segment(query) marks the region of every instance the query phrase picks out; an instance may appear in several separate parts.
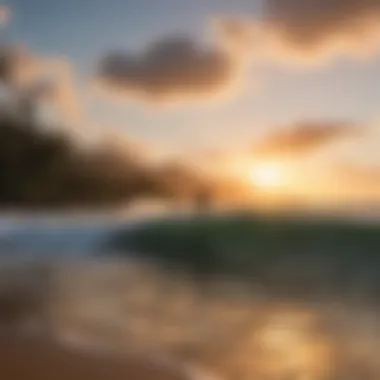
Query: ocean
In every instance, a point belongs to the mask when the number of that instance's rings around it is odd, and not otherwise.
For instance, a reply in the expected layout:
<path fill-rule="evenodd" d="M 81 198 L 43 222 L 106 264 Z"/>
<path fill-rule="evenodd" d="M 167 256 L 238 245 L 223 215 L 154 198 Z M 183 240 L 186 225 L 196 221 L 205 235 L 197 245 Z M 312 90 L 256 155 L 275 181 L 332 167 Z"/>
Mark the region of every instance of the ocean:
<path fill-rule="evenodd" d="M 1 226 L 0 323 L 8 329 L 43 332 L 65 345 L 91 351 L 127 354 L 139 352 L 158 357 L 221 379 L 241 380 L 266 379 L 354 380 L 379 379 L 380 371 L 378 348 L 380 343 L 380 228 L 375 221 L 322 221 L 315 225 L 309 216 L 293 225 L 285 218 L 268 220 L 240 214 L 198 219 L 162 221 L 130 220 L 60 221 L 24 219 L 3 220 Z M 206 256 L 211 253 L 207 269 L 215 268 L 196 277 L 193 269 L 200 270 L 200 266 L 177 265 L 179 258 L 182 265 L 189 257 Z M 158 241 L 151 232 L 160 225 Z M 138 238 L 122 240 L 121 246 L 119 237 L 132 235 Z M 116 238 L 120 245 L 108 244 Z"/>

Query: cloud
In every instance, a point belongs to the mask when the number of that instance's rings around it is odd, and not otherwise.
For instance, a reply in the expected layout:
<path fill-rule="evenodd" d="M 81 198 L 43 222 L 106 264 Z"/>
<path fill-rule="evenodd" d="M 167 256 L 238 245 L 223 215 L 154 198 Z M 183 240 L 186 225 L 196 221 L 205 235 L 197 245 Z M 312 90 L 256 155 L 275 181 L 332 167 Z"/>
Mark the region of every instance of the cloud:
<path fill-rule="evenodd" d="M 293 157 L 312 153 L 318 149 L 322 148 L 334 142 L 340 141 L 344 138 L 357 136 L 361 130 L 355 125 L 350 123 L 330 122 L 306 122 L 297 124 L 288 128 L 273 132 L 257 142 L 252 149 L 252 153 L 257 156 L 268 157 L 266 156 L 285 157 Z"/>
<path fill-rule="evenodd" d="M 7 86 L 9 94 L 18 99 L 18 103 L 22 99 L 26 102 L 42 102 L 50 107 L 54 112 L 59 120 L 67 124 L 78 124 L 84 120 L 84 110 L 79 95 L 73 68 L 70 62 L 66 59 L 62 57 L 46 56 L 39 55 L 31 51 L 24 45 L 0 45 L 0 80 L 3 85 Z"/>
<path fill-rule="evenodd" d="M 222 23 L 240 24 L 240 30 L 245 30 L 245 36 L 250 35 L 251 41 L 246 40 L 246 50 L 251 42 L 251 52 L 254 48 L 256 56 L 260 55 L 267 62 L 284 64 L 311 65 L 329 62 L 334 59 L 342 56 L 353 58 L 368 57 L 380 50 L 380 0 L 263 0 L 263 11 L 261 17 L 254 17 L 238 18 L 226 15 L 220 19 Z"/>
<path fill-rule="evenodd" d="M 264 13 L 264 26 L 267 37 L 267 43 L 271 46 L 274 59 L 284 56 L 289 60 L 304 59 L 328 58 L 337 55 L 348 54 L 356 54 L 380 49 L 380 0 L 265 0 Z"/>
<path fill-rule="evenodd" d="M 212 44 L 206 44 L 195 40 L 186 34 L 169 36 L 157 39 L 140 52 L 116 51 L 106 53 L 98 64 L 95 82 L 96 87 L 112 97 L 129 99 L 135 98 L 158 103 L 169 103 L 193 100 L 206 100 L 233 94 L 241 89 L 248 65 L 254 61 L 298 65 L 326 63 L 340 56 L 360 57 L 380 51 L 380 0 L 265 0 L 261 17 L 248 16 L 242 17 L 227 15 L 213 19 L 211 24 L 214 31 L 214 39 Z"/>
<path fill-rule="evenodd" d="M 0 26 L 4 26 L 8 24 L 11 19 L 12 15 L 10 8 L 4 5 L 1 5 L 0 8 Z"/>
<path fill-rule="evenodd" d="M 215 22 L 216 37 L 213 46 L 208 46 L 192 39 L 186 35 L 174 35 L 159 39 L 150 44 L 141 53 L 130 53 L 121 51 L 109 52 L 101 59 L 95 81 L 98 87 L 108 90 L 109 94 L 125 97 L 133 97 L 154 102 L 174 102 L 186 100 L 203 99 L 203 100 L 232 93 L 238 84 L 248 59 L 245 48 L 245 28 L 238 23 L 233 26 Z"/>
<path fill-rule="evenodd" d="M 56 110 L 63 120 L 77 125 L 85 121 L 85 112 L 83 104 L 80 98 L 77 82 L 73 67 L 67 59 L 63 58 L 52 58 L 41 62 L 41 68 L 45 73 L 49 73 L 48 81 L 48 87 L 49 91 L 46 92 L 46 98 Z"/>

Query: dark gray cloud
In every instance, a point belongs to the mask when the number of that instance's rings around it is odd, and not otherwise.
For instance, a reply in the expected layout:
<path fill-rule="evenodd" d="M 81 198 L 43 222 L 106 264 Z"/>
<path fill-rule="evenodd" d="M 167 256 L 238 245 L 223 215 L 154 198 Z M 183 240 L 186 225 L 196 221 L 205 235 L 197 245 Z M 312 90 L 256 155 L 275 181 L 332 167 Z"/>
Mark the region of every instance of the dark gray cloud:
<path fill-rule="evenodd" d="M 96 82 L 102 89 L 107 88 L 112 95 L 130 96 L 158 102 L 173 102 L 191 99 L 208 98 L 228 93 L 238 81 L 245 60 L 240 44 L 244 36 L 240 33 L 245 30 L 238 25 L 234 28 L 225 28 L 219 24 L 218 41 L 212 46 L 207 46 L 197 42 L 185 35 L 175 35 L 160 39 L 148 45 L 142 52 L 134 53 L 119 51 L 107 53 L 101 61 L 98 70 Z"/>
<path fill-rule="evenodd" d="M 267 32 L 272 38 L 272 43 L 275 43 L 277 48 L 295 56 L 300 55 L 327 55 L 339 53 L 354 52 L 369 50 L 380 47 L 380 0 L 265 0 L 264 15 Z"/>

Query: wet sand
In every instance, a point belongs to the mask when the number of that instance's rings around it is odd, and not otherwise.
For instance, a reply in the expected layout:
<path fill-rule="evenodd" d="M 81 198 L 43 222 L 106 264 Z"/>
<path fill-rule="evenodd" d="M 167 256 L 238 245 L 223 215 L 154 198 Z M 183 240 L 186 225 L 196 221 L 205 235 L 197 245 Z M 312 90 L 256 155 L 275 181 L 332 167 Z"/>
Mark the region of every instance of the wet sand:
<path fill-rule="evenodd" d="M 125 357 L 119 357 L 94 353 L 86 353 L 61 346 L 47 339 L 2 333 L 0 337 L 0 378 L 6 380 L 126 380 L 184 380 L 190 378 L 175 368 L 169 368 L 154 363 L 146 357 L 132 355 Z"/>

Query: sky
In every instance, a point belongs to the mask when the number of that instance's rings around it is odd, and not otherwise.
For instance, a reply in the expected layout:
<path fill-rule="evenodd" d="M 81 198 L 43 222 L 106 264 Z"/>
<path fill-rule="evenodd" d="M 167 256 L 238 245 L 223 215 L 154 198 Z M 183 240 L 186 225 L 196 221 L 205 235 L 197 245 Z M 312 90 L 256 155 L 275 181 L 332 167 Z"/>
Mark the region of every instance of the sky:
<path fill-rule="evenodd" d="M 342 150 L 343 159 L 351 160 L 350 164 L 380 165 L 380 156 L 376 142 L 380 140 L 380 122 L 378 108 L 380 77 L 380 32 L 380 5 L 378 0 L 321 0 L 283 0 L 95 0 L 9 0 L 3 3 L 12 11 L 11 21 L 1 32 L 6 40 L 25 43 L 29 49 L 39 55 L 48 54 L 65 58 L 72 67 L 76 87 L 87 118 L 80 127 L 87 134 L 112 126 L 134 140 L 143 142 L 165 152 L 189 153 L 196 161 L 198 151 L 219 150 L 238 152 L 253 147 L 260 136 L 272 135 L 285 126 L 302 126 L 306 123 L 317 122 L 333 126 L 344 121 L 368 132 L 368 136 L 355 141 L 348 150 Z M 329 162 L 339 151 L 339 140 L 334 149 L 325 149 L 318 162 Z M 265 38 L 254 38 L 255 25 L 259 20 L 264 24 Z M 212 28 L 215 19 L 221 22 L 221 32 L 217 35 Z M 194 46 L 206 49 L 200 56 L 192 55 Z M 369 54 L 364 57 L 360 54 L 361 48 L 368 45 Z M 306 155 L 302 152 L 295 161 L 306 161 Z M 166 69 L 177 75 L 168 78 Z M 241 83 L 230 89 L 238 77 Z M 331 48 L 329 42 L 335 40 L 339 42 Z M 189 81 L 178 80 L 188 74 Z M 153 54 L 143 56 L 147 48 Z M 161 51 L 154 56 L 154 47 Z"/>
<path fill-rule="evenodd" d="M 86 81 L 97 59 L 106 51 L 112 48 L 129 49 L 138 49 L 147 44 L 157 36 L 180 32 L 202 37 L 207 30 L 207 22 L 214 14 L 230 12 L 251 12 L 256 13 L 260 11 L 260 4 L 250 1 L 197 1 L 191 2 L 183 0 L 135 1 L 111 0 L 112 1 L 89 0 L 57 2 L 44 0 L 31 1 L 25 0 L 8 1 L 13 11 L 13 20 L 7 32 L 9 36 L 27 43 L 34 51 L 61 54 L 69 58 L 75 64 L 79 81 Z M 240 140 L 234 130 L 236 123 L 243 124 L 239 128 L 242 134 L 250 134 L 251 128 L 253 109 L 247 100 L 253 97 L 251 93 L 230 102 L 210 107 L 191 105 L 159 112 L 152 112 L 149 107 L 133 104 L 107 104 L 103 101 L 87 102 L 91 112 L 108 123 L 120 124 L 131 136 L 170 146 L 208 145 L 211 133 L 215 138 L 215 131 L 219 135 L 217 144 L 229 144 L 231 138 Z"/>

